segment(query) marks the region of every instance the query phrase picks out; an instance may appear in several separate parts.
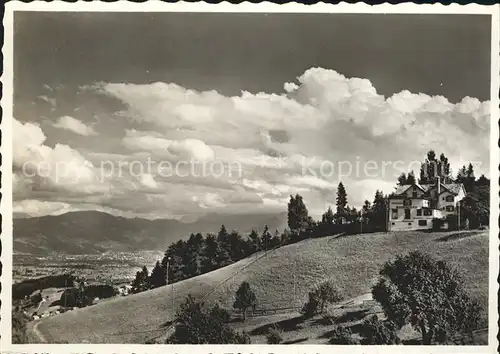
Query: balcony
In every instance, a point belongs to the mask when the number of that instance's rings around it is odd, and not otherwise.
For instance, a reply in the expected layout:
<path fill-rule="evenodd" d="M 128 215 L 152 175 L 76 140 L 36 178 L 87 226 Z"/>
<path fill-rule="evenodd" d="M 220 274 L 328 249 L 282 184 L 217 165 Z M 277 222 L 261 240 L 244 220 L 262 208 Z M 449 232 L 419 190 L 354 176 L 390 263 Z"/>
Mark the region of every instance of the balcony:
<path fill-rule="evenodd" d="M 414 199 L 408 199 L 410 198 L 403 200 L 403 206 L 406 208 L 429 208 L 430 204 L 429 200 L 425 199 L 418 198 Z"/>

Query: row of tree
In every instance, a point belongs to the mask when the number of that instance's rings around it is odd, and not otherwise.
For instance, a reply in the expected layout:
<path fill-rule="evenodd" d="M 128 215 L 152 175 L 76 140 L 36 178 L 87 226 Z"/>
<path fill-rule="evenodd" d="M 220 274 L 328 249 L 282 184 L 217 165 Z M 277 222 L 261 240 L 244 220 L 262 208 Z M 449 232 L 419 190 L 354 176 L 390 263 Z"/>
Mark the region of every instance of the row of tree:
<path fill-rule="evenodd" d="M 273 249 L 285 243 L 285 233 L 280 234 L 277 230 L 272 234 L 266 225 L 260 234 L 253 229 L 247 236 L 243 236 L 236 231 L 228 232 L 223 224 L 217 235 L 209 234 L 204 236 L 200 233 L 190 235 L 187 241 L 179 240 L 168 247 L 162 260 L 157 262 L 150 275 L 146 267 L 136 273 L 136 277 L 132 283 L 132 292 L 135 293 L 165 285 L 169 283 L 173 283 L 212 271 L 231 264 L 258 252 Z"/>
<path fill-rule="evenodd" d="M 298 194 L 290 196 L 290 200 L 288 204 L 288 228 L 281 232 L 276 231 L 272 234 L 266 225 L 260 234 L 253 230 L 248 235 L 243 236 L 236 231 L 228 232 L 223 224 L 217 235 L 208 234 L 204 237 L 201 233 L 191 234 L 187 241 L 180 240 L 170 245 L 161 261 L 157 261 L 150 274 L 146 267 L 136 273 L 136 276 L 131 285 L 133 294 L 143 291 L 173 283 L 199 275 L 221 268 L 261 251 L 265 251 L 313 237 L 319 237 L 346 232 L 356 233 L 363 232 L 383 231 L 386 227 L 386 221 L 387 197 L 383 195 L 382 191 L 376 191 L 373 203 L 366 201 L 362 209 L 358 211 L 355 207 L 349 207 L 347 200 L 347 192 L 341 181 L 337 189 L 335 214 L 330 208 L 322 215 L 321 220 L 317 221 L 310 216 L 302 197 Z"/>

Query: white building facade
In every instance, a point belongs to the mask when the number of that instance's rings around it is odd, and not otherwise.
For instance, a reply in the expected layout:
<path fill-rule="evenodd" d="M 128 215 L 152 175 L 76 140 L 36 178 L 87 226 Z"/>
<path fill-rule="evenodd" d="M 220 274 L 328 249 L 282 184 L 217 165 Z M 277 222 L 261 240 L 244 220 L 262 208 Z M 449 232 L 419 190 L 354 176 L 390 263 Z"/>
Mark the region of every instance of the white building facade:
<path fill-rule="evenodd" d="M 462 184 L 454 183 L 450 184 L 436 183 L 437 184 L 420 185 L 418 184 L 399 186 L 391 197 L 389 197 L 388 226 L 388 231 L 397 231 L 427 229 L 432 228 L 432 220 L 435 218 L 444 219 L 449 215 L 453 215 L 459 212 L 457 205 L 466 195 L 465 189 Z"/>

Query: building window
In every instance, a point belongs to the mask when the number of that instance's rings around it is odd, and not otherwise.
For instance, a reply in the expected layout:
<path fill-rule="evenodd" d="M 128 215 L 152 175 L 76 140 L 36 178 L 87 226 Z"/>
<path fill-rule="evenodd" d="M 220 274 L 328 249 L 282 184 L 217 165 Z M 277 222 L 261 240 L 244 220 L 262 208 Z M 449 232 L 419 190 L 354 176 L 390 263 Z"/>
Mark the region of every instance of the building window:
<path fill-rule="evenodd" d="M 392 217 L 390 218 L 394 219 L 397 219 L 398 217 L 398 209 L 392 209 Z"/>
<path fill-rule="evenodd" d="M 424 212 L 424 216 L 430 216 L 432 215 L 432 211 L 428 209 L 425 209 Z"/>
<path fill-rule="evenodd" d="M 427 220 L 419 220 L 418 223 L 419 226 L 427 226 Z"/>
<path fill-rule="evenodd" d="M 446 202 L 453 202 L 454 201 L 454 197 L 452 196 L 447 196 L 446 198 Z"/>
<path fill-rule="evenodd" d="M 415 190 L 413 190 L 412 195 L 413 198 L 417 198 L 418 196 L 417 191 Z"/>
<path fill-rule="evenodd" d="M 422 216 L 422 209 L 417 209 L 417 216 Z"/>
<path fill-rule="evenodd" d="M 405 209 L 405 219 L 409 219 L 411 218 L 410 209 Z"/>
<path fill-rule="evenodd" d="M 407 224 L 411 226 L 413 224 L 410 222 Z"/>
<path fill-rule="evenodd" d="M 446 211 L 449 212 L 453 212 L 454 210 L 454 206 L 446 206 Z"/>
<path fill-rule="evenodd" d="M 406 206 L 411 206 L 412 204 L 412 200 L 410 199 L 406 199 L 403 201 L 403 205 Z"/>

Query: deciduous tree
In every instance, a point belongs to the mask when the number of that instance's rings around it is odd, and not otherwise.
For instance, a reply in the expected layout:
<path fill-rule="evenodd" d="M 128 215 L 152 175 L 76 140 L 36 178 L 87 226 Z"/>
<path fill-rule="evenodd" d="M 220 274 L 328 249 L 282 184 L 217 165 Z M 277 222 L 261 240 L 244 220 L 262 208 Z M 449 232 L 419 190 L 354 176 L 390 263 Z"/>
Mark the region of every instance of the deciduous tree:
<path fill-rule="evenodd" d="M 243 319 L 246 320 L 246 312 L 248 308 L 255 306 L 257 301 L 256 296 L 250 287 L 250 285 L 248 282 L 244 281 L 237 290 L 235 300 L 233 306 L 233 308 L 241 310 L 243 315 Z"/>
<path fill-rule="evenodd" d="M 414 251 L 404 256 L 400 255 L 393 261 L 388 261 L 380 271 L 380 279 L 372 290 L 373 298 L 380 303 L 388 320 L 392 321 L 399 327 L 409 323 L 422 334 L 422 344 L 430 344 L 435 340 L 444 341 L 447 335 L 457 332 L 472 332 L 476 327 L 480 318 L 480 308 L 477 302 L 469 297 L 464 289 L 460 276 L 443 261 L 438 261 L 418 251 Z"/>

